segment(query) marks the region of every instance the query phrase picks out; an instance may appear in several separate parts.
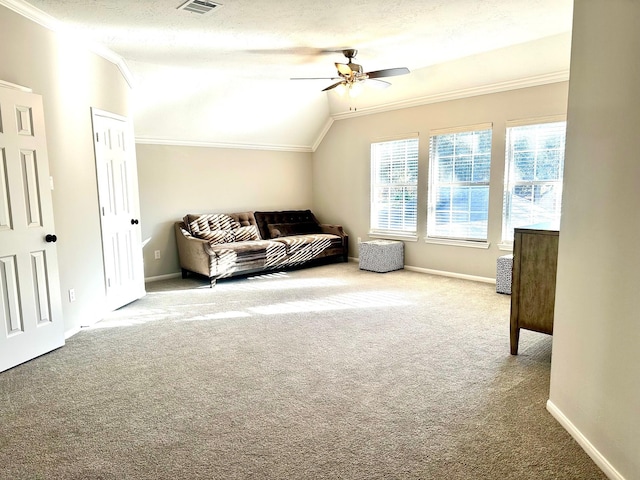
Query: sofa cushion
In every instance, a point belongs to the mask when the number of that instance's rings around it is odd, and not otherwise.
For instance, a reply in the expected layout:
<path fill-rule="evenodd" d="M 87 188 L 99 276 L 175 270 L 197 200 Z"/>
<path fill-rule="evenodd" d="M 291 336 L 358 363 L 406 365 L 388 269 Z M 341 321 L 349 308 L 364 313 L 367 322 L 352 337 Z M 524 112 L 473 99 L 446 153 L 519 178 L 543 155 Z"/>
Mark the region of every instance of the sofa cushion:
<path fill-rule="evenodd" d="M 234 230 L 235 240 L 236 242 L 245 241 L 261 240 L 258 230 L 256 225 L 250 225 L 248 226 L 242 226 Z"/>
<path fill-rule="evenodd" d="M 213 230 L 235 230 L 241 225 L 229 215 L 225 214 L 189 214 L 184 217 L 184 222 L 192 235 L 200 237 L 200 234 L 210 232 Z"/>
<path fill-rule="evenodd" d="M 234 214 L 190 214 L 184 217 L 184 222 L 189 232 L 195 237 L 207 240 L 213 245 L 245 241 L 261 240 L 261 238 L 252 213 L 249 212 Z"/>
<path fill-rule="evenodd" d="M 311 222 L 296 222 L 294 223 L 283 223 L 269 224 L 267 225 L 271 238 L 276 238 L 297 235 L 301 235 L 313 233 L 321 233 L 321 228 L 317 223 Z"/>
<path fill-rule="evenodd" d="M 236 238 L 233 230 L 212 230 L 208 232 L 202 232 L 198 233 L 197 237 L 209 241 L 210 245 L 222 244 L 229 243 L 236 241 Z"/>
<path fill-rule="evenodd" d="M 284 263 L 286 259 L 286 247 L 283 243 L 272 241 L 258 240 L 256 241 L 247 241 L 230 245 L 215 245 L 211 250 L 217 261 L 217 275 L 226 274 L 239 269 L 276 267 Z"/>
<path fill-rule="evenodd" d="M 235 221 L 239 223 L 239 226 L 247 226 L 256 225 L 256 221 L 253 212 L 249 211 L 250 212 L 230 213 L 229 214 Z"/>
<path fill-rule="evenodd" d="M 263 239 L 271 238 L 269 232 L 268 225 L 298 223 L 314 223 L 318 225 L 319 223 L 313 214 L 310 210 L 289 210 L 287 211 L 258 211 L 254 212 L 254 217 L 260 233 Z"/>

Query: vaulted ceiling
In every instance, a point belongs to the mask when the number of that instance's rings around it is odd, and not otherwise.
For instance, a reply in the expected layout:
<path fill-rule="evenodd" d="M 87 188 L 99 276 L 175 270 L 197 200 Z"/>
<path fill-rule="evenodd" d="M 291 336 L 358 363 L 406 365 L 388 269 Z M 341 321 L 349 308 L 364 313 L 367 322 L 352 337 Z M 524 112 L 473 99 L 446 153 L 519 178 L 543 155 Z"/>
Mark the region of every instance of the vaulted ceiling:
<path fill-rule="evenodd" d="M 222 5 L 203 15 L 179 9 L 184 0 L 30 0 L 23 2 L 47 14 L 80 37 L 110 50 L 122 59 L 123 70 L 133 86 L 135 132 L 139 141 L 312 151 L 333 120 L 382 110 L 568 79 L 573 0 L 301 0 L 215 0 Z M 337 77 L 334 63 L 347 61 L 340 51 L 345 48 L 358 49 L 356 60 L 367 71 L 408 66 L 411 74 L 386 79 L 393 85 L 384 89 L 365 88 L 358 97 L 340 96 L 335 90 L 321 92 L 332 80 L 291 80 L 291 77 Z"/>

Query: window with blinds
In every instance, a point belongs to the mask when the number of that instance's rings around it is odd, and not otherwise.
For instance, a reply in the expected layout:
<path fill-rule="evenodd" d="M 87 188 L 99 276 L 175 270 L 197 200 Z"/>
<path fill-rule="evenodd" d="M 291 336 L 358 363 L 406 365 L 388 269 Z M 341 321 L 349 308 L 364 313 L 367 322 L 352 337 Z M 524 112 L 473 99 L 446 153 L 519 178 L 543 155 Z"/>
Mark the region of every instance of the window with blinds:
<path fill-rule="evenodd" d="M 417 198 L 418 176 L 418 138 L 404 139 L 371 144 L 371 214 L 370 225 L 371 233 L 403 235 L 415 235 L 417 231 Z"/>
<path fill-rule="evenodd" d="M 514 228 L 543 223 L 556 224 L 560 221 L 565 147 L 566 121 L 551 122 L 507 127 L 506 138 L 506 155 L 505 184 L 502 241 L 506 243 L 513 242 L 514 236 Z"/>
<path fill-rule="evenodd" d="M 472 130 L 432 132 L 430 144 L 429 198 L 427 221 L 427 238 L 446 239 L 466 241 L 486 241 L 488 228 L 489 192 L 492 132 L 490 123 L 485 125 L 477 126 Z"/>

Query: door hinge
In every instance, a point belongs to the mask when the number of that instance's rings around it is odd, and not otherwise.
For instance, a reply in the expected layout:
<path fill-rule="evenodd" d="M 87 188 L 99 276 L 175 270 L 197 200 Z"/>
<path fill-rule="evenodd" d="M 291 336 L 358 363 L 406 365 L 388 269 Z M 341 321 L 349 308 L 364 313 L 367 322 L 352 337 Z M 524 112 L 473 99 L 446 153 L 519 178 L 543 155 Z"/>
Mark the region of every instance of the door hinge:
<path fill-rule="evenodd" d="M 96 142 L 99 142 L 99 134 L 100 133 L 96 132 Z"/>

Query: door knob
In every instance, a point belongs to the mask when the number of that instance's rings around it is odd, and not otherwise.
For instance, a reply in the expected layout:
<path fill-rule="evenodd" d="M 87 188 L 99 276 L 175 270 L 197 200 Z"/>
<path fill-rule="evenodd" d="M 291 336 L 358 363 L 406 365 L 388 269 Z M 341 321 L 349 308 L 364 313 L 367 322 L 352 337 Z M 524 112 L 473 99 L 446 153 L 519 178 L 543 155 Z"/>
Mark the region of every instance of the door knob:
<path fill-rule="evenodd" d="M 52 234 L 47 234 L 45 237 L 45 241 L 51 243 L 55 243 L 57 240 L 57 236 Z"/>
<path fill-rule="evenodd" d="M 131 224 L 134 225 L 138 224 L 139 222 L 139 220 L 135 219 L 131 219 Z"/>

